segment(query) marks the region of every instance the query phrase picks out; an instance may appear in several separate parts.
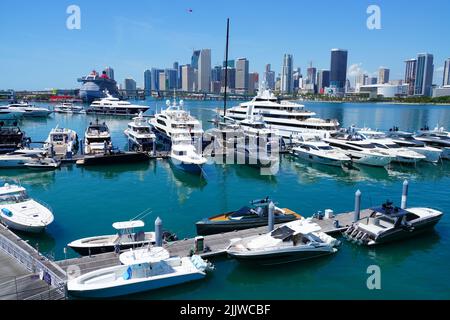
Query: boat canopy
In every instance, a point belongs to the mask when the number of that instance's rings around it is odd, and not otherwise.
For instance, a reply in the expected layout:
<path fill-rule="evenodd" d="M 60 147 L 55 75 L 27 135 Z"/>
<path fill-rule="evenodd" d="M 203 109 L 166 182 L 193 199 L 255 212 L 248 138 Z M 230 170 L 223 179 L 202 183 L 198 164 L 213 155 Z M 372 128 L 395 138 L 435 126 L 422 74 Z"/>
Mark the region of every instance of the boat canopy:
<path fill-rule="evenodd" d="M 409 214 L 409 212 L 405 210 L 398 207 L 392 206 L 391 202 L 386 205 L 385 203 L 383 206 L 379 207 L 371 208 L 372 211 L 391 217 L 400 217 Z"/>
<path fill-rule="evenodd" d="M 145 224 L 143 221 L 139 220 L 134 220 L 136 221 L 117 222 L 112 225 L 114 229 L 119 230 L 129 229 L 136 228 L 140 228 L 145 226 Z"/>

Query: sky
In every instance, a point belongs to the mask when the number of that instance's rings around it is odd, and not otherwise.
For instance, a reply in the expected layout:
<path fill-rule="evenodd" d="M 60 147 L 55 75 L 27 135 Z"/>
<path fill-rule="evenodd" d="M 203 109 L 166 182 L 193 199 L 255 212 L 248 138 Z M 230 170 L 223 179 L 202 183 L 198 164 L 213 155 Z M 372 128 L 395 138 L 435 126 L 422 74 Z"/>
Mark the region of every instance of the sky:
<path fill-rule="evenodd" d="M 434 54 L 435 72 L 434 83 L 441 84 L 444 60 L 450 57 L 450 23 L 450 0 L 413 1 L 409 0 L 323 0 L 319 1 L 291 0 L 129 0 L 125 1 L 111 0 L 39 0 L 2 0 L 0 15 L 0 89 L 35 90 L 54 88 L 79 88 L 76 78 L 87 75 L 93 69 L 100 71 L 109 66 L 114 67 L 116 80 L 123 84 L 123 78 L 132 77 L 142 86 L 144 70 L 154 67 L 169 68 L 175 60 L 182 64 L 189 63 L 193 49 L 212 48 L 212 65 L 219 64 L 224 60 L 226 25 L 226 17 L 231 18 L 230 42 L 230 58 L 247 57 L 250 62 L 250 70 L 262 73 L 266 64 L 271 62 L 273 70 L 280 72 L 284 53 L 291 53 L 294 58 L 294 67 L 301 67 L 303 75 L 310 63 L 319 69 L 330 69 L 330 49 L 335 48 L 347 49 L 349 53 L 348 63 L 350 80 L 354 81 L 354 75 L 362 71 L 375 75 L 380 66 L 391 68 L 391 79 L 402 79 L 404 75 L 404 60 L 415 56 L 422 51 Z M 81 11 L 81 30 L 69 30 L 65 24 L 70 15 L 66 12 L 69 5 L 78 5 Z M 367 8 L 371 5 L 378 5 L 381 11 L 381 29 L 371 30 L 367 28 Z"/>

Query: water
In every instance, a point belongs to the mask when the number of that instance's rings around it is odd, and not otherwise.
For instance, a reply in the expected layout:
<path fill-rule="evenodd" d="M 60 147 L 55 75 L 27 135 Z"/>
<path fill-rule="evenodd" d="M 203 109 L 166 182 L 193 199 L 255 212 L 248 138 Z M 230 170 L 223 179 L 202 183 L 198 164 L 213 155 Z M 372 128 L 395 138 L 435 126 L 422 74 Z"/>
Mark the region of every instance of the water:
<path fill-rule="evenodd" d="M 163 219 L 165 229 L 175 232 L 181 238 L 195 236 L 194 223 L 202 218 L 241 207 L 249 201 L 270 195 L 281 206 L 295 210 L 305 216 L 330 208 L 337 212 L 352 211 L 356 189 L 363 191 L 362 207 L 378 205 L 387 199 L 393 199 L 399 204 L 403 179 L 410 179 L 409 206 L 430 206 L 447 213 L 433 231 L 411 240 L 372 249 L 362 248 L 345 242 L 337 254 L 323 259 L 270 268 L 248 267 L 226 258 L 215 260 L 216 270 L 204 281 L 131 297 L 149 299 L 348 299 L 450 299 L 450 279 L 449 268 L 450 254 L 449 211 L 450 161 L 439 165 L 422 164 L 416 168 L 396 166 L 390 169 L 364 168 L 360 171 L 345 172 L 338 168 L 331 168 L 304 163 L 288 155 L 282 157 L 280 172 L 273 177 L 261 176 L 257 169 L 234 165 L 209 165 L 205 168 L 207 179 L 198 178 L 173 169 L 167 161 L 155 161 L 145 164 L 92 168 L 64 167 L 54 172 L 34 172 L 30 170 L 0 170 L 0 179 L 18 178 L 32 196 L 47 203 L 53 208 L 56 218 L 46 234 L 38 237 L 23 236 L 45 253 L 58 259 L 64 259 L 63 247 L 70 241 L 91 235 L 112 234 L 112 222 L 127 220 L 149 208 L 153 211 L 146 219 L 148 229 L 153 229 L 153 222 L 158 215 Z M 441 106 L 408 106 L 402 105 L 305 103 L 322 118 L 337 118 L 345 127 L 354 124 L 387 130 L 394 125 L 403 130 L 416 130 L 425 125 L 450 127 L 450 108 Z M 44 141 L 51 129 L 57 125 L 74 129 L 82 136 L 87 125 L 95 117 L 82 115 L 53 115 L 45 120 L 24 120 L 20 126 L 35 141 Z M 186 106 L 207 128 L 216 108 L 221 107 L 221 102 L 201 102 L 187 101 Z M 112 132 L 114 144 L 121 148 L 127 147 L 123 131 L 128 120 L 99 117 L 107 122 Z M 380 266 L 382 274 L 382 290 L 367 290 L 367 268 L 370 264 Z M 165 102 L 147 101 L 154 108 L 163 106 Z M 74 257 L 74 253 L 68 250 L 68 257 Z"/>

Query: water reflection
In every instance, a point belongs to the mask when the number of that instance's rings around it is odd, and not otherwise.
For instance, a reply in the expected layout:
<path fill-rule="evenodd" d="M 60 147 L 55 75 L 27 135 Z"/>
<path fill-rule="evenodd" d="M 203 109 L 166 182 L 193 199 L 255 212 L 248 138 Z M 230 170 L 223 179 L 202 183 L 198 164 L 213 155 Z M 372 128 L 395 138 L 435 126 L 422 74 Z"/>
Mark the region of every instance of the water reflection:
<path fill-rule="evenodd" d="M 8 170 L 0 170 L 0 180 L 4 182 L 16 181 L 22 184 L 39 187 L 46 188 L 54 183 L 56 175 L 59 170 L 51 171 L 35 171 L 25 168 L 26 169 Z"/>
<path fill-rule="evenodd" d="M 81 172 L 81 174 L 88 173 L 92 174 L 94 176 L 108 180 L 118 179 L 121 175 L 130 173 L 134 173 L 136 177 L 139 181 L 145 181 L 146 172 L 152 169 L 155 165 L 155 161 L 146 161 L 148 162 L 143 162 L 131 164 L 122 164 L 103 166 L 83 166 L 77 167 Z"/>

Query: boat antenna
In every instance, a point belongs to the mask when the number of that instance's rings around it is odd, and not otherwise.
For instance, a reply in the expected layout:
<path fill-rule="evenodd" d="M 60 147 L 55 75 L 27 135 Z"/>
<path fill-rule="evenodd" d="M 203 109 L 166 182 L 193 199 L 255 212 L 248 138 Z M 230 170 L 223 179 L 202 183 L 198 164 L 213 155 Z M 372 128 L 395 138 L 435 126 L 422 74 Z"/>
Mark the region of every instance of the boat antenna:
<path fill-rule="evenodd" d="M 147 216 L 148 215 L 152 213 L 152 212 L 151 208 L 148 208 L 146 209 L 130 220 L 130 221 L 139 220 L 137 219 L 141 220 Z"/>
<path fill-rule="evenodd" d="M 227 20 L 227 24 L 226 43 L 225 62 L 225 67 L 224 86 L 224 111 L 223 115 L 224 117 L 226 116 L 226 112 L 227 106 L 226 107 L 227 101 L 227 96 L 228 76 L 228 64 L 229 44 L 229 23 L 230 19 L 228 17 Z"/>

